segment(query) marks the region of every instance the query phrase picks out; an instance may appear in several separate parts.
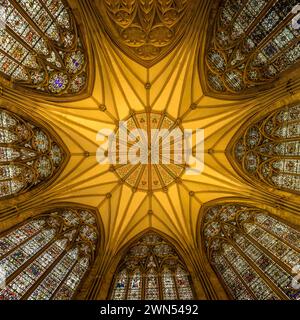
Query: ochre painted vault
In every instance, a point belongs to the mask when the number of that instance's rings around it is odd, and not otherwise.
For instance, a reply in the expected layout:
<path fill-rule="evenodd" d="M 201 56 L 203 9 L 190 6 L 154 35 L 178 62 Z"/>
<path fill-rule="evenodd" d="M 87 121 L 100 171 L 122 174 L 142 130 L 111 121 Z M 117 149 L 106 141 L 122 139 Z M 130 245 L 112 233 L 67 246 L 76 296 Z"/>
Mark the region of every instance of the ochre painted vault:
<path fill-rule="evenodd" d="M 6 22 L 0 33 L 0 265 L 6 272 L 6 287 L 0 290 L 0 299 L 194 299 L 198 300 L 243 299 L 299 299 L 300 292 L 291 286 L 294 267 L 300 264 L 299 198 L 300 186 L 300 59 L 299 30 L 294 27 L 292 9 L 299 1 L 231 0 L 224 1 L 194 0 L 4 0 L 0 2 L 6 13 Z M 131 130 L 142 128 L 147 132 L 156 129 L 192 130 L 194 136 L 197 129 L 204 129 L 203 172 L 192 175 L 185 173 L 188 165 L 175 163 L 176 145 L 171 148 L 171 164 L 98 164 L 97 153 L 100 143 L 96 137 L 100 130 L 120 131 L 120 121 L 128 120 Z M 143 148 L 151 150 L 151 141 L 141 143 Z"/>

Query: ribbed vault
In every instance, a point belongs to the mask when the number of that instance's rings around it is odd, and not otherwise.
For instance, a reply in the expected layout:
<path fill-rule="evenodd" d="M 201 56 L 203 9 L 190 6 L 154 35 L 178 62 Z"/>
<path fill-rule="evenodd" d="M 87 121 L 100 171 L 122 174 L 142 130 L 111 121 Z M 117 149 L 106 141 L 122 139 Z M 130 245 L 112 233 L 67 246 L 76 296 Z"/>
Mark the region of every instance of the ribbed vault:
<path fill-rule="evenodd" d="M 6 229 L 33 214 L 32 209 L 45 202 L 51 204 L 63 202 L 73 202 L 83 206 L 89 206 L 97 209 L 103 222 L 104 233 L 105 237 L 101 256 L 97 257 L 90 281 L 97 275 L 94 287 L 85 285 L 82 296 L 98 297 L 102 278 L 110 268 L 111 258 L 103 259 L 114 255 L 141 232 L 149 229 L 156 229 L 181 244 L 183 256 L 190 256 L 193 261 L 193 267 L 198 276 L 199 284 L 204 290 L 197 293 L 200 298 L 209 298 L 225 297 L 222 290 L 213 289 L 208 279 L 214 284 L 214 277 L 210 271 L 203 275 L 207 263 L 198 247 L 200 234 L 197 223 L 205 204 L 220 199 L 238 198 L 245 202 L 255 202 L 256 206 L 267 209 L 275 215 L 287 218 L 296 224 L 300 223 L 298 212 L 300 198 L 296 195 L 262 186 L 258 188 L 238 175 L 231 165 L 226 154 L 226 148 L 245 121 L 251 121 L 253 115 L 262 112 L 271 111 L 300 99 L 299 85 L 297 81 L 286 82 L 282 80 L 277 86 L 266 93 L 251 98 L 243 97 L 233 100 L 207 96 L 202 77 L 206 77 L 201 62 L 204 57 L 211 0 L 199 1 L 189 27 L 173 51 L 164 55 L 158 63 L 148 68 L 130 58 L 110 40 L 98 16 L 94 1 L 69 0 L 69 3 L 82 31 L 88 42 L 93 44 L 89 59 L 94 62 L 94 79 L 88 83 L 90 95 L 62 101 L 52 102 L 34 94 L 20 96 L 15 89 L 3 86 L 0 102 L 12 101 L 28 114 L 42 118 L 62 139 L 69 150 L 70 158 L 67 166 L 55 182 L 34 197 L 18 202 L 12 199 L 0 203 L 0 221 L 1 229 Z M 108 165 L 100 165 L 96 160 L 96 152 L 99 145 L 96 141 L 97 132 L 104 128 L 116 129 L 116 123 L 132 114 L 132 112 L 166 112 L 173 118 L 179 120 L 183 128 L 194 129 L 200 128 L 205 129 L 204 171 L 201 175 L 189 176 L 184 174 L 166 189 L 148 193 L 137 190 L 122 182 Z"/>

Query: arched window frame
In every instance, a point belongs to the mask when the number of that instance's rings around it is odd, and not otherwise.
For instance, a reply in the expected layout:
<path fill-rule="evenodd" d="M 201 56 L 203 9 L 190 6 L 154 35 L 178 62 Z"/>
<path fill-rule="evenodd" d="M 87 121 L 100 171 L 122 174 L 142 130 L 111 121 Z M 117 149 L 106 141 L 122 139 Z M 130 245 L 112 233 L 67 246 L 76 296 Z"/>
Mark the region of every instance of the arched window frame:
<path fill-rule="evenodd" d="M 294 69 L 300 69 L 300 57 L 294 65 L 278 73 L 277 77 L 271 78 L 266 81 L 262 81 L 261 83 L 237 92 L 233 90 L 227 89 L 224 91 L 219 91 L 212 88 L 208 82 L 208 75 L 209 73 L 217 75 L 216 70 L 214 70 L 209 66 L 208 59 L 208 54 L 211 48 L 216 48 L 214 39 L 219 23 L 220 9 L 226 0 L 215 0 L 210 7 L 211 10 L 206 22 L 207 34 L 205 48 L 201 49 L 204 53 L 199 55 L 198 66 L 202 86 L 206 94 L 221 99 L 228 99 L 233 100 L 242 98 L 246 99 L 250 97 L 256 97 L 259 92 L 263 92 L 269 89 L 273 89 L 276 90 L 276 83 L 286 81 L 289 85 L 293 79 L 297 80 L 297 74 Z M 257 21 L 259 21 L 260 15 L 251 23 L 255 26 Z M 294 15 L 292 15 L 292 8 L 289 21 L 291 22 Z M 274 33 L 270 33 L 271 37 Z M 221 51 L 225 51 L 221 47 Z"/>
<path fill-rule="evenodd" d="M 265 215 L 276 221 L 280 224 L 285 226 L 298 234 L 298 246 L 292 245 L 290 241 L 282 240 L 278 234 L 269 231 L 268 228 L 263 228 L 272 236 L 297 252 L 297 257 L 296 265 L 300 264 L 300 227 L 272 213 L 269 210 L 260 208 L 266 206 L 255 204 L 244 199 L 238 199 L 232 198 L 228 199 L 224 198 L 217 201 L 212 201 L 208 203 L 201 209 L 198 224 L 199 235 L 198 236 L 198 243 L 209 264 L 209 269 L 212 269 L 230 299 L 237 299 L 219 272 L 224 272 L 226 269 L 219 271 L 212 261 L 212 256 L 214 248 L 218 253 L 219 247 L 214 245 L 213 241 L 217 240 L 221 243 L 227 243 L 235 245 L 236 249 L 244 259 L 253 269 L 267 284 L 273 291 L 276 296 L 271 299 L 281 299 L 285 300 L 292 299 L 300 300 L 300 291 L 292 288 L 292 279 L 298 274 L 293 272 L 293 259 L 289 260 L 291 265 L 289 267 L 287 260 L 284 262 L 277 256 L 268 249 L 268 250 L 260 243 L 251 239 L 250 235 L 244 230 L 242 224 L 247 223 L 247 220 L 241 221 L 231 225 L 231 221 L 213 218 L 207 220 L 207 213 L 214 208 L 217 211 L 219 207 L 227 207 L 238 206 L 246 208 L 254 215 Z M 210 240 L 205 236 L 205 229 L 212 221 L 219 221 L 225 225 L 236 228 L 246 239 L 250 239 L 249 243 L 260 249 L 263 255 L 271 257 L 284 272 L 289 275 L 289 284 L 284 294 L 281 288 L 277 287 L 266 272 L 262 270 L 259 266 L 255 264 L 250 255 L 246 256 L 231 237 L 223 233 L 223 236 L 212 236 Z M 241 296 L 240 299 L 251 300 L 259 299 L 247 287 L 247 296 Z M 236 284 L 241 283 L 246 285 L 241 275 L 236 273 L 237 277 L 234 278 L 234 273 L 232 273 L 232 282 Z M 228 260 L 224 260 L 233 272 L 234 269 Z M 237 218 L 243 214 L 243 211 L 239 211 Z M 221 227 L 220 232 L 223 232 L 223 227 Z M 236 220 L 235 217 L 232 222 Z"/>
<path fill-rule="evenodd" d="M 184 271 L 190 286 L 191 292 L 193 296 L 193 299 L 196 299 L 196 295 L 191 274 L 185 261 L 179 251 L 181 251 L 176 244 L 173 243 L 172 239 L 154 229 L 146 232 L 142 233 L 137 236 L 119 252 L 120 258 L 118 261 L 110 286 L 108 293 L 107 299 L 112 299 L 119 274 L 125 269 L 129 267 L 126 266 L 126 262 L 122 262 L 129 254 L 130 250 L 139 244 L 145 237 L 149 236 L 155 236 L 160 238 L 163 243 L 167 245 L 174 251 L 175 255 L 169 255 L 162 260 L 173 259 L 177 261 L 177 267 L 179 267 Z M 130 272 L 127 273 L 127 284 L 125 288 L 125 296 L 126 298 L 129 290 L 129 284 L 133 274 L 138 269 L 144 274 L 146 279 L 146 273 L 152 269 L 150 268 L 142 268 L 139 264 L 139 267 L 134 269 Z M 157 273 L 158 285 L 159 289 L 159 299 L 164 300 L 162 281 L 163 267 L 162 263 L 155 269 L 159 269 Z M 173 270 L 171 270 L 173 279 L 174 286 L 177 297 L 179 297 L 178 286 L 176 281 L 175 276 L 177 268 L 173 268 Z M 145 300 L 145 279 L 142 284 L 141 293 L 141 299 L 136 300 Z M 152 255 L 151 253 L 147 255 L 147 262 Z M 157 257 L 154 257 L 157 264 L 158 265 Z M 138 261 L 141 259 L 131 259 Z"/>
<path fill-rule="evenodd" d="M 256 186 L 265 190 L 267 186 L 271 192 L 277 192 L 282 194 L 282 191 L 290 195 L 294 194 L 293 198 L 297 201 L 297 196 L 300 192 L 290 188 L 281 187 L 271 181 L 271 176 L 264 177 L 260 169 L 263 164 L 272 163 L 271 161 L 287 159 L 300 160 L 299 155 L 283 155 L 281 156 L 273 151 L 272 155 L 265 154 L 265 160 L 262 160 L 264 154 L 258 151 L 259 147 L 268 145 L 261 142 L 263 139 L 271 143 L 269 144 L 275 146 L 277 145 L 292 142 L 296 143 L 300 141 L 300 137 L 282 138 L 284 137 L 275 137 L 274 128 L 271 133 L 266 132 L 267 123 L 270 121 L 279 128 L 280 123 L 276 120 L 276 116 L 283 112 L 288 112 L 293 108 L 297 107 L 300 108 L 300 101 L 294 100 L 291 104 L 285 105 L 282 102 L 280 107 L 272 108 L 266 108 L 266 110 L 253 116 L 249 121 L 249 119 L 240 127 L 231 140 L 226 149 L 226 155 L 233 168 L 240 177 L 251 185 Z M 251 128 L 258 127 L 261 138 L 260 142 L 258 143 L 256 147 L 251 149 L 249 146 L 245 149 L 245 154 L 252 152 L 259 158 L 259 167 L 252 175 L 245 169 L 244 164 L 245 157 L 243 157 L 241 161 L 238 160 L 236 154 L 236 149 L 241 140 L 244 147 L 247 146 L 246 138 Z M 283 127 L 293 123 L 293 121 L 286 122 L 281 126 Z M 294 120 L 294 123 L 299 123 L 299 120 Z M 273 171 L 275 176 L 275 167 Z M 297 176 L 296 172 L 293 176 Z"/>
<path fill-rule="evenodd" d="M 1 90 L 5 91 L 9 95 L 13 95 L 17 92 L 23 92 L 24 95 L 40 99 L 46 98 L 55 101 L 74 101 L 74 97 L 79 100 L 88 97 L 92 91 L 95 79 L 95 75 L 92 71 L 95 63 L 93 53 L 91 46 L 91 38 L 89 33 L 86 29 L 84 20 L 86 18 L 82 9 L 75 3 L 68 4 L 67 0 L 60 0 L 71 17 L 71 22 L 76 40 L 80 39 L 85 59 L 84 65 L 78 75 L 85 74 L 85 83 L 79 91 L 75 93 L 69 93 L 63 92 L 52 94 L 35 89 L 34 86 L 25 86 L 9 77 L 2 74 L 0 76 L 0 82 Z M 65 69 L 60 69 L 59 73 Z M 1 0 L 4 1 L 11 1 L 9 0 Z M 47 41 L 52 41 L 48 39 Z"/>
<path fill-rule="evenodd" d="M 0 239 L 25 226 L 30 222 L 42 218 L 47 219 L 51 218 L 51 214 L 55 212 L 59 212 L 58 217 L 65 210 L 70 210 L 77 213 L 87 211 L 94 217 L 94 225 L 80 222 L 76 232 L 78 233 L 80 226 L 90 225 L 97 236 L 97 240 L 93 245 L 94 249 L 87 253 L 86 256 L 90 255 L 88 267 L 85 272 L 72 296 L 66 299 L 76 299 L 78 295 L 84 296 L 81 291 L 87 282 L 91 280 L 94 267 L 96 263 L 96 257 L 103 252 L 104 240 L 104 228 L 98 210 L 88 206 L 84 206 L 84 207 L 74 203 L 56 203 L 54 204 L 50 204 L 42 208 L 36 208 L 29 212 L 23 214 L 29 217 L 28 218 L 4 231 L 0 236 Z M 10 283 L 13 280 L 35 261 L 46 252 L 46 249 L 52 246 L 58 239 L 62 239 L 64 235 L 77 228 L 72 226 L 68 226 L 65 231 L 66 226 L 64 223 L 57 228 L 59 228 L 55 236 L 43 247 L 42 247 L 33 255 L 28 260 L 6 279 L 6 285 Z M 46 269 L 47 271 L 42 274 L 30 288 L 22 298 L 23 299 L 27 300 L 37 287 L 42 284 L 45 279 L 50 275 L 54 267 L 53 262 L 50 267 Z M 60 257 L 54 260 L 55 266 L 59 264 L 70 250 L 78 246 L 82 243 L 92 242 L 89 240 L 81 240 L 76 243 L 76 237 L 74 237 L 73 241 L 61 252 Z M 26 244 L 32 238 L 46 230 L 42 228 L 29 237 L 7 251 L 1 258 L 8 256 L 21 246 Z M 67 279 L 78 263 L 83 256 L 77 258 L 76 262 L 68 272 L 53 293 L 51 299 L 56 295 L 66 282 Z M 55 297 L 59 300 L 65 300 L 61 297 Z"/>
<path fill-rule="evenodd" d="M 29 189 L 24 192 L 22 192 L 9 196 L 1 198 L 0 200 L 4 206 L 12 206 L 16 205 L 19 201 L 24 201 L 29 198 L 52 185 L 54 181 L 58 179 L 62 172 L 66 167 L 70 159 L 71 155 L 67 147 L 61 138 L 49 124 L 49 123 L 34 112 L 35 111 L 27 110 L 25 111 L 23 107 L 19 104 L 13 103 L 9 100 L 2 100 L 0 108 L 10 113 L 14 114 L 23 121 L 34 124 L 38 128 L 42 129 L 47 135 L 54 142 L 59 146 L 63 153 L 63 160 L 56 172 L 50 178 L 43 181 Z M 2 143 L 0 146 L 4 146 Z"/>

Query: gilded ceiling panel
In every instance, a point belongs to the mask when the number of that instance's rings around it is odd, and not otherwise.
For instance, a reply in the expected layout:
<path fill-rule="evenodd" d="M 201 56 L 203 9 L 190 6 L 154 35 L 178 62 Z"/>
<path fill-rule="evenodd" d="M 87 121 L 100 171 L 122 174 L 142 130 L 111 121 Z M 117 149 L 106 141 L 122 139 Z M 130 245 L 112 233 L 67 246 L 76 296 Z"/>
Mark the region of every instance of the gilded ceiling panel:
<path fill-rule="evenodd" d="M 107 32 L 108 32 L 115 43 L 127 54 L 135 60 L 146 66 L 150 66 L 156 63 L 160 60 L 176 45 L 183 35 L 189 20 L 192 16 L 193 1 L 189 0 L 107 0 L 103 1 L 99 1 L 98 7 Z"/>

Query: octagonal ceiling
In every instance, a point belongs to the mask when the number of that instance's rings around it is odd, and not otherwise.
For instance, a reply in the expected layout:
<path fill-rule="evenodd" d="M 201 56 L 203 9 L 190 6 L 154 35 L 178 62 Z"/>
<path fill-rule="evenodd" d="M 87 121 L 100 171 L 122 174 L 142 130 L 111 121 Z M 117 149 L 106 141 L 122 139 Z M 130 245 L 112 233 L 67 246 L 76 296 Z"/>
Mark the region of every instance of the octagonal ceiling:
<path fill-rule="evenodd" d="M 72 202 L 97 208 L 104 225 L 106 247 L 114 252 L 140 232 L 149 228 L 154 228 L 167 234 L 180 241 L 184 247 L 195 246 L 197 239 L 197 222 L 203 205 L 208 202 L 227 197 L 251 198 L 268 206 L 272 202 L 284 205 L 285 201 L 299 202 L 294 195 L 288 193 L 283 196 L 271 188 L 255 187 L 246 182 L 235 173 L 226 155 L 226 148 L 242 124 L 262 110 L 272 110 L 299 97 L 299 94 L 292 98 L 285 90 L 285 85 L 279 86 L 268 94 L 250 99 L 230 100 L 223 100 L 205 95 L 200 79 L 203 75 L 199 61 L 203 59 L 211 0 L 198 1 L 193 11 L 185 11 L 190 13 L 188 29 L 182 20 L 175 24 L 176 34 L 173 41 L 160 50 L 154 59 L 143 60 L 131 47 L 126 49 L 115 34 L 119 29 L 110 21 L 110 31 L 100 15 L 96 5 L 99 1 L 81 1 L 73 0 L 69 2 L 85 37 L 92 46 L 89 53 L 94 67 L 94 79 L 89 84 L 90 95 L 81 99 L 52 102 L 35 95 L 18 96 L 13 89 L 5 90 L 1 102 L 12 99 L 25 111 L 45 119 L 65 143 L 70 153 L 69 163 L 55 183 L 37 197 L 25 199 L 24 203 L 18 204 L 19 211 L 45 203 Z M 108 165 L 100 165 L 96 159 L 96 152 L 99 146 L 96 137 L 98 131 L 104 128 L 115 130 L 120 120 L 125 119 L 136 113 L 146 113 L 167 114 L 175 121 L 179 120 L 183 129 L 205 129 L 204 170 L 202 174 L 194 176 L 183 174 L 171 184 L 152 192 L 145 192 L 131 183 L 126 182 Z M 174 1 L 182 6 L 188 6 L 189 1 Z M 277 209 L 271 208 L 273 213 L 280 214 Z M 151 16 L 152 21 L 158 18 Z"/>

